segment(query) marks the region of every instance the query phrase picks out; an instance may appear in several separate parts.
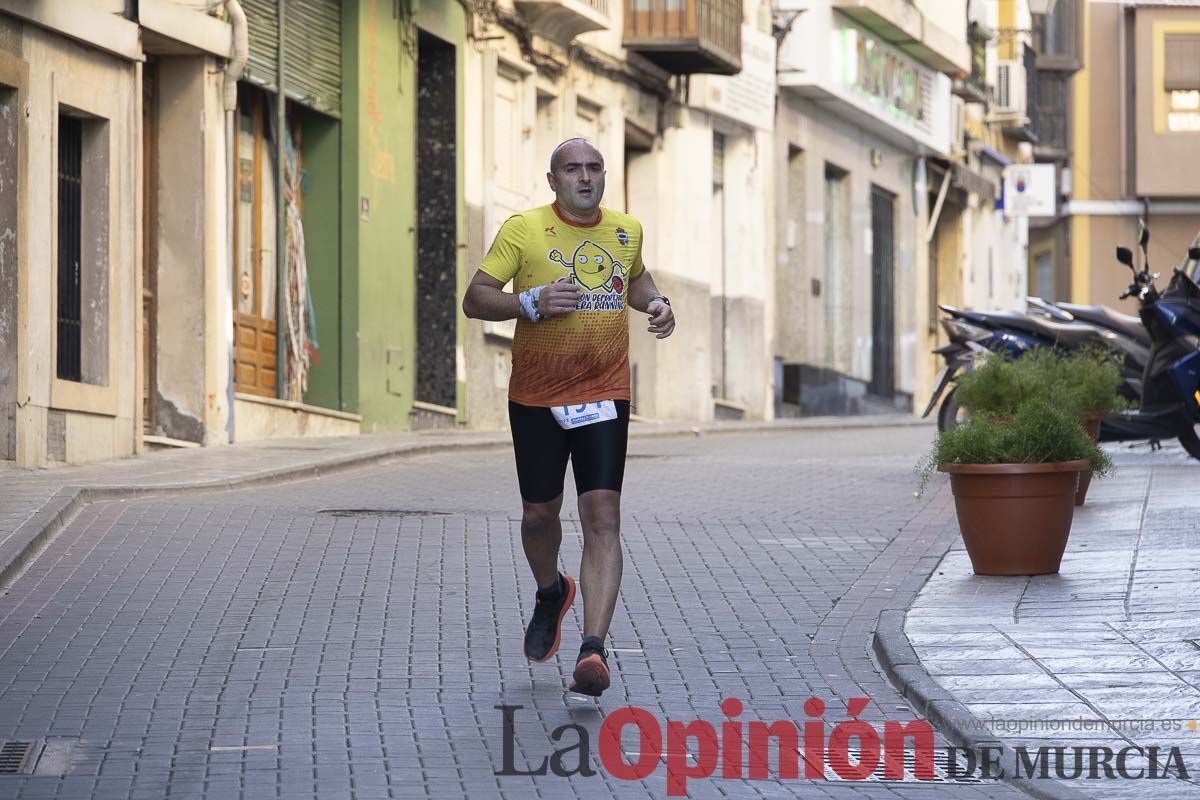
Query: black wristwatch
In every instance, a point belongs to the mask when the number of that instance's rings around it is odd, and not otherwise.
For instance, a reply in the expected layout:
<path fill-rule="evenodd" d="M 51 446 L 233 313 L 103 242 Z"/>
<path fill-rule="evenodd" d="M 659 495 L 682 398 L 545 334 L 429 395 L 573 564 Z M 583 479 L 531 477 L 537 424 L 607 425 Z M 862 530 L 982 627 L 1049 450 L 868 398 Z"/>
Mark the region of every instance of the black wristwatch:
<path fill-rule="evenodd" d="M 658 300 L 669 306 L 671 305 L 670 301 L 665 295 L 657 294 L 650 299 L 650 302 L 653 302 L 654 300 Z"/>

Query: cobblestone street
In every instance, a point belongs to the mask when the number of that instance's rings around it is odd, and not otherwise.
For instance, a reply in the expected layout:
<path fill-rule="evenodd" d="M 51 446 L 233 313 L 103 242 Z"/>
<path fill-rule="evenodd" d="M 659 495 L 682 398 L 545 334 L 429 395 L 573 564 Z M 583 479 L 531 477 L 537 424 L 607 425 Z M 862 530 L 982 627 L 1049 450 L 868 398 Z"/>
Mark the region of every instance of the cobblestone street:
<path fill-rule="evenodd" d="M 565 693 L 579 630 L 579 605 L 566 618 L 561 654 L 545 665 L 527 665 L 520 641 L 535 587 L 520 551 L 519 512 L 510 453 L 506 449 L 416 455 L 328 477 L 244 490 L 91 504 L 0 595 L 0 739 L 48 739 L 67 767 L 65 775 L 0 776 L 0 798 L 295 798 L 665 796 L 665 765 L 641 782 L 619 781 L 598 764 L 598 733 L 603 714 L 631 704 L 665 720 L 723 722 L 720 700 L 735 697 L 746 705 L 741 721 L 806 720 L 803 702 L 814 695 L 828 703 L 827 726 L 844 718 L 848 697 L 871 697 L 864 720 L 915 718 L 870 658 L 871 635 L 882 610 L 906 608 L 955 536 L 948 490 L 914 500 L 912 465 L 932 434 L 928 427 L 792 431 L 634 441 L 631 446 L 624 505 L 625 576 L 611 637 L 614 686 L 598 703 Z M 692 797 L 1020 797 L 1006 785 L 779 780 L 774 758 L 769 780 L 692 779 L 687 788 Z M 524 772 L 577 738 L 571 730 L 556 744 L 550 732 L 572 721 L 589 731 L 592 776 L 502 776 L 505 741 L 501 705 L 515 706 L 513 765 Z M 563 552 L 565 568 L 576 575 L 581 543 L 569 485 Z M 636 760 L 637 736 L 623 741 L 627 759 Z"/>

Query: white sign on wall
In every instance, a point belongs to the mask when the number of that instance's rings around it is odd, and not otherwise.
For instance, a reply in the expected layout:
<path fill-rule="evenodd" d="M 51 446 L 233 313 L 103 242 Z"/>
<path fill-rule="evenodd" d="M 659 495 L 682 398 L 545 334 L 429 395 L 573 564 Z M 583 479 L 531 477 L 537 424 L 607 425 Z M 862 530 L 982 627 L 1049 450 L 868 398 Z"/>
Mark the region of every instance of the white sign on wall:
<path fill-rule="evenodd" d="M 689 90 L 689 105 L 739 122 L 748 126 L 768 131 L 774 128 L 775 94 L 776 41 L 773 36 L 758 31 L 747 25 L 742 25 L 742 71 L 733 76 L 705 75 L 692 75 Z"/>
<path fill-rule="evenodd" d="M 1054 164 L 1012 164 L 1004 168 L 1003 177 L 1004 212 L 1011 216 L 1054 216 L 1057 211 L 1057 190 L 1056 169 Z"/>

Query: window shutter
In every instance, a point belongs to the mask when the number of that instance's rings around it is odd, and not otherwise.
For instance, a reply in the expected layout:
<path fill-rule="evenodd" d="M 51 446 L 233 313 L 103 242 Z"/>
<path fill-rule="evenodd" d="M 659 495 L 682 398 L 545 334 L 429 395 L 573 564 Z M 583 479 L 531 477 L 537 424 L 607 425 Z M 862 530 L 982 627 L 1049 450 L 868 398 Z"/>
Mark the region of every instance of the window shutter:
<path fill-rule="evenodd" d="M 339 0 L 287 0 L 284 32 L 286 93 L 288 98 L 332 116 L 340 116 L 341 86 L 341 10 Z M 273 91 L 277 91 L 278 55 L 278 27 L 277 0 L 244 0 L 243 6 L 248 20 L 250 55 L 244 78 Z"/>
<path fill-rule="evenodd" d="M 242 5 L 247 18 L 249 45 L 249 60 L 242 77 L 255 84 L 273 90 L 277 89 L 278 24 L 276 0 L 246 0 Z"/>
<path fill-rule="evenodd" d="M 1165 64 L 1164 87 L 1167 91 L 1200 89 L 1200 35 L 1167 35 L 1165 42 Z"/>
<path fill-rule="evenodd" d="M 288 96 L 316 110 L 335 116 L 340 115 L 341 85 L 341 18 L 340 3 L 335 0 L 287 0 L 287 11 L 285 25 L 285 79 Z"/>

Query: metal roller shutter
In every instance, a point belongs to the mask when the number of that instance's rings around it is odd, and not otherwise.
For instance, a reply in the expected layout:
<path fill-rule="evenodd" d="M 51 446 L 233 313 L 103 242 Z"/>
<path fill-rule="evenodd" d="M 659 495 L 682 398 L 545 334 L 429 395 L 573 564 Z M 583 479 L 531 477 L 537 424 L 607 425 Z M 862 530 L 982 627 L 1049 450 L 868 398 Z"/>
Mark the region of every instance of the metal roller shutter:
<path fill-rule="evenodd" d="M 286 0 L 284 33 L 286 94 L 291 99 L 332 116 L 340 116 L 341 84 L 341 9 L 338 0 Z M 251 55 L 243 78 L 272 90 L 277 90 L 278 17 L 276 0 L 242 0 L 248 22 Z"/>
<path fill-rule="evenodd" d="M 245 0 L 242 5 L 247 18 L 250 50 L 249 60 L 242 78 L 275 91 L 277 82 L 278 29 L 276 0 Z"/>
<path fill-rule="evenodd" d="M 287 55 L 285 59 L 285 79 L 288 95 L 317 110 L 336 116 L 340 113 L 341 37 L 340 4 L 335 0 L 287 0 L 284 41 Z"/>

